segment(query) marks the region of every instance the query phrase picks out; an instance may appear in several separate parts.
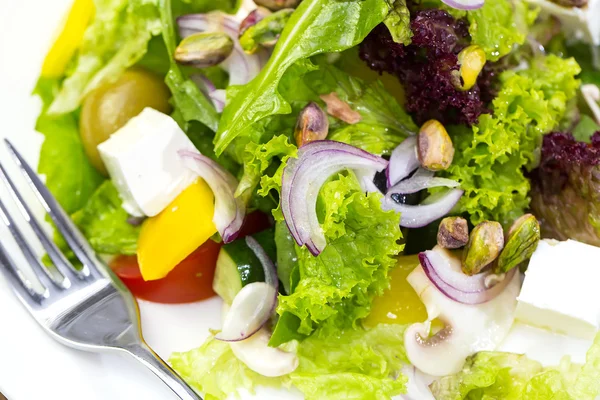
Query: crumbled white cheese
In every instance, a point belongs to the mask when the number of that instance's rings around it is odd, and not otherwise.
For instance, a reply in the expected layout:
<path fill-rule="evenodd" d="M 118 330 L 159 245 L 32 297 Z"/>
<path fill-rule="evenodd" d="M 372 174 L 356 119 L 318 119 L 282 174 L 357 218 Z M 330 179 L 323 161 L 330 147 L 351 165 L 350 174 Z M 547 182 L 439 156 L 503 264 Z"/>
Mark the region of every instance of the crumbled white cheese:
<path fill-rule="evenodd" d="M 133 118 L 106 141 L 99 145 L 98 149 L 109 173 L 123 201 L 123 208 L 130 214 L 136 216 L 154 216 L 160 212 L 198 177 L 185 166 L 177 152 L 181 150 L 196 150 L 193 144 L 171 117 L 153 109 L 147 107 L 137 116 Z"/>
<path fill-rule="evenodd" d="M 571 240 L 561 242 L 544 240 L 540 242 L 532 257 L 525 275 L 525 280 L 518 301 L 516 318 L 526 323 L 563 334 L 585 338 L 593 338 L 600 326 L 600 248 Z"/>

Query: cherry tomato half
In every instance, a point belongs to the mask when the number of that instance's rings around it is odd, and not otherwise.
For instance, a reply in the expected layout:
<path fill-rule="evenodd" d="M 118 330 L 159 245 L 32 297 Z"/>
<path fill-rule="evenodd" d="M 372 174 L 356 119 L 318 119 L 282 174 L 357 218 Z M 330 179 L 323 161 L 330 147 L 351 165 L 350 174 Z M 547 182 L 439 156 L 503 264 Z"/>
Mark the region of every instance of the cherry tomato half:
<path fill-rule="evenodd" d="M 221 245 L 212 241 L 208 240 L 173 269 L 165 278 L 145 282 L 141 275 L 136 256 L 118 256 L 111 261 L 110 267 L 136 297 L 153 302 L 172 304 L 193 302 L 205 299 L 215 295 L 212 289 L 213 280 L 216 262 Z"/>

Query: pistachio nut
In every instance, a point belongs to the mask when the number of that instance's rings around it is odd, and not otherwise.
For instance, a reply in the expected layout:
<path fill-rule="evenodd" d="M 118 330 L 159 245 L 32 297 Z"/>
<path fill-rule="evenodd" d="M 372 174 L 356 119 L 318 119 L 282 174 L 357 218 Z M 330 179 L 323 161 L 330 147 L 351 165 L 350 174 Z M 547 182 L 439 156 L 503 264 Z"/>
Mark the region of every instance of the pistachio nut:
<path fill-rule="evenodd" d="M 447 169 L 451 165 L 454 154 L 454 149 L 452 141 L 445 128 L 438 120 L 428 120 L 420 129 L 417 140 L 417 153 L 419 161 L 424 168 L 433 171 L 438 171 Z"/>
<path fill-rule="evenodd" d="M 255 53 L 260 47 L 273 47 L 276 43 L 278 39 L 294 10 L 292 9 L 283 9 L 266 16 L 261 19 L 257 20 L 255 24 L 247 26 L 245 30 L 241 35 L 239 40 L 242 47 L 245 52 L 251 54 Z"/>
<path fill-rule="evenodd" d="M 500 223 L 493 221 L 484 221 L 476 226 L 471 233 L 468 243 L 463 252 L 462 269 L 465 274 L 470 275 L 475 275 L 481 271 L 487 266 L 494 262 L 501 252 L 504 246 L 504 235 L 502 227 Z"/>
<path fill-rule="evenodd" d="M 175 52 L 174 58 L 178 63 L 186 65 L 191 65 L 199 68 L 203 68 L 217 65 L 226 59 L 232 52 L 234 47 L 234 43 L 230 36 L 222 32 L 200 32 L 187 37 L 181 41 Z"/>
<path fill-rule="evenodd" d="M 440 223 L 437 236 L 437 242 L 440 247 L 451 249 L 456 249 L 465 246 L 468 242 L 469 238 L 468 225 L 466 220 L 461 217 L 446 217 Z"/>
<path fill-rule="evenodd" d="M 504 273 L 517 266 L 531 257 L 536 248 L 541 238 L 540 225 L 537 219 L 531 214 L 525 214 L 516 220 L 510 228 L 505 246 L 499 257 L 495 268 L 495 272 L 500 273 Z"/>
<path fill-rule="evenodd" d="M 262 6 L 270 10 L 275 11 L 280 10 L 286 8 L 295 8 L 300 4 L 301 0 L 254 0 L 254 3 L 258 5 L 258 6 Z"/>
<path fill-rule="evenodd" d="M 327 109 L 327 113 L 349 124 L 356 124 L 362 120 L 362 116 L 356 111 L 346 102 L 340 99 L 337 93 L 333 92 L 328 94 L 322 95 L 319 97 L 326 103 Z"/>
<path fill-rule="evenodd" d="M 315 140 L 322 140 L 326 138 L 328 133 L 329 123 L 327 115 L 315 102 L 310 102 L 299 114 L 294 134 L 295 139 L 298 146 L 299 147 Z"/>
<path fill-rule="evenodd" d="M 484 50 L 478 45 L 471 45 L 462 50 L 458 55 L 458 63 L 460 67 L 459 71 L 453 71 L 452 80 L 454 87 L 461 91 L 466 91 L 471 89 L 475 85 L 476 81 L 486 62 L 486 55 Z"/>
<path fill-rule="evenodd" d="M 252 11 L 240 22 L 239 31 L 239 37 L 241 37 L 248 28 L 255 25 L 260 21 L 267 16 L 271 14 L 271 11 L 263 7 L 258 7 Z"/>

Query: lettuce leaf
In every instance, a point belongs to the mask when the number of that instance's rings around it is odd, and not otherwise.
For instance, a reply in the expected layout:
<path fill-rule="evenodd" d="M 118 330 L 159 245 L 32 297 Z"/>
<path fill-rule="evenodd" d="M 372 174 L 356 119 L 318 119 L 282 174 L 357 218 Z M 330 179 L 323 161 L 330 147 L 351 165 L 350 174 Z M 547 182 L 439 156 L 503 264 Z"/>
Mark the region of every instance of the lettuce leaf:
<path fill-rule="evenodd" d="M 600 333 L 594 341 L 586 356 L 586 363 L 582 366 L 572 365 L 568 359 L 564 359 L 558 367 L 544 368 L 539 362 L 531 360 L 523 355 L 498 352 L 480 352 L 468 358 L 461 372 L 451 376 L 444 377 L 432 383 L 430 387 L 434 396 L 438 400 L 482 399 L 525 400 L 594 400 L 600 393 Z"/>
<path fill-rule="evenodd" d="M 510 1 L 502 0 L 486 0 L 481 8 L 471 11 L 462 11 L 446 6 L 442 7 L 456 18 L 466 17 L 470 23 L 469 30 L 473 44 L 477 44 L 485 50 L 487 61 L 496 61 L 510 53 L 515 47 L 523 44 L 531 26 L 536 19 L 539 11 L 538 9 L 531 9 L 527 3 L 521 0 Z"/>
<path fill-rule="evenodd" d="M 317 70 L 307 73 L 304 79 L 305 84 L 318 95 L 335 92 L 341 100 L 349 104 L 351 108 L 359 112 L 362 118 L 358 124 L 344 124 L 329 134 L 329 139 L 345 142 L 369 152 L 380 155 L 388 154 L 409 135 L 417 134 L 418 128 L 410 117 L 399 103 L 385 88 L 380 80 L 368 83 L 361 79 L 350 75 L 331 65 L 322 63 Z"/>
<path fill-rule="evenodd" d="M 449 128 L 456 150 L 454 160 L 446 175 L 460 182 L 465 194 L 455 209 L 456 213 L 469 213 L 472 222 L 476 224 L 486 219 L 499 221 L 505 225 L 509 224 L 528 207 L 530 184 L 524 175 L 524 169 L 530 169 L 537 164 L 539 156 L 537 150 L 541 143 L 542 135 L 555 129 L 565 115 L 568 102 L 575 97 L 580 82 L 574 77 L 581 71 L 574 59 L 562 59 L 553 55 L 533 59 L 529 68 L 518 72 L 506 71 L 500 75 L 501 90 L 492 104 L 492 114 L 482 115 L 478 124 L 474 126 L 471 133 L 465 128 Z"/>
<path fill-rule="evenodd" d="M 376 400 L 385 400 L 404 391 L 406 380 L 400 373 L 403 364 L 407 362 L 403 346 L 404 325 L 379 325 L 369 330 L 360 329 L 343 332 L 333 340 L 323 340 L 313 336 L 296 347 L 299 363 L 298 369 L 288 376 L 277 378 L 267 378 L 251 370 L 234 356 L 228 343 L 209 338 L 200 348 L 186 352 L 174 353 L 169 360 L 174 369 L 189 383 L 198 390 L 206 394 L 207 399 L 223 399 L 243 388 L 254 392 L 257 386 L 280 387 L 288 387 L 292 384 L 302 391 L 306 400 L 337 399 Z"/>
<path fill-rule="evenodd" d="M 72 61 L 72 67 L 68 72 L 61 89 L 49 109 L 49 114 L 64 114 L 77 109 L 85 95 L 106 81 L 115 80 L 127 68 L 133 65 L 143 57 L 146 52 L 148 43 L 153 36 L 158 35 L 161 31 L 161 22 L 159 17 L 158 0 L 95 0 L 95 16 L 93 22 L 87 29 L 76 59 Z"/>
<path fill-rule="evenodd" d="M 407 380 L 400 372 L 403 365 L 408 363 L 403 346 L 405 326 L 380 324 L 371 329 L 347 330 L 337 336 L 323 339 L 316 334 L 298 345 L 299 368 L 289 376 L 293 384 L 304 393 L 306 400 L 336 399 L 385 400 L 404 392 Z"/>
<path fill-rule="evenodd" d="M 35 129 L 44 135 L 44 141 L 41 148 L 38 168 L 38 172 L 46 177 L 46 185 L 66 212 L 70 214 L 78 210 L 85 205 L 87 201 L 104 179 L 90 163 L 85 153 L 79 134 L 77 115 L 72 113 L 55 116 L 48 115 L 47 110 L 59 88 L 59 81 L 55 79 L 40 78 L 33 93 L 40 97 L 42 101 L 42 111 L 36 122 Z"/>
<path fill-rule="evenodd" d="M 83 208 L 73 214 L 72 219 L 87 239 L 94 250 L 101 254 L 119 254 L 132 255 L 136 254 L 138 239 L 141 227 L 132 225 L 127 222 L 129 216 L 122 206 L 122 201 L 117 190 L 111 180 L 106 180 L 91 197 Z"/>
<path fill-rule="evenodd" d="M 243 175 L 239 182 L 235 195 L 237 197 L 248 199 L 275 158 L 280 159 L 284 164 L 290 156 L 295 156 L 297 152 L 297 147 L 290 143 L 287 136 L 283 135 L 275 136 L 265 144 L 260 144 L 253 142 L 247 143 L 243 158 L 244 165 L 243 170 Z"/>
<path fill-rule="evenodd" d="M 410 13 L 405 0 L 390 0 L 391 3 L 390 8 L 390 12 L 383 22 L 389 30 L 394 41 L 406 45 L 410 44 L 412 36 L 412 33 L 410 25 Z"/>
<path fill-rule="evenodd" d="M 373 297 L 381 294 L 388 285 L 388 271 L 396 262 L 394 257 L 402 251 L 403 246 L 397 243 L 402 236 L 399 226 L 399 214 L 392 212 L 385 212 L 381 210 L 380 194 L 364 194 L 354 175 L 340 175 L 324 185 L 320 192 L 317 208 L 328 245 L 319 256 L 315 257 L 305 248 L 297 248 L 299 280 L 292 294 L 286 296 L 280 295 L 277 311 L 282 317 L 288 313 L 294 315 L 299 322 L 296 332 L 302 335 L 309 335 L 319 328 L 318 332 L 319 336 L 334 336 L 344 329 L 352 329 L 357 327 L 357 321 L 369 314 Z M 293 334 L 276 340 L 282 343 L 295 338 Z"/>
<path fill-rule="evenodd" d="M 197 390 L 205 394 L 205 400 L 213 399 L 224 400 L 231 394 L 236 393 L 239 389 L 243 388 L 254 392 L 255 386 L 270 386 L 279 387 L 286 382 L 287 378 L 269 378 L 250 370 L 247 366 L 236 358 L 230 347 L 229 343 L 217 340 L 211 337 L 201 347 L 186 352 L 174 353 L 170 357 L 169 362 L 185 381 L 191 385 Z"/>
<path fill-rule="evenodd" d="M 287 114 L 291 112 L 291 105 L 278 93 L 278 85 L 283 75 L 295 62 L 323 52 L 339 52 L 360 43 L 370 31 L 385 18 L 389 10 L 386 0 L 350 0 L 346 1 L 328 0 L 305 0 L 298 7 L 291 17 L 280 37 L 268 62 L 259 75 L 246 85 L 240 87 L 229 93 L 231 99 L 225 108 L 215 140 L 215 151 L 217 155 L 221 154 L 236 137 L 247 135 L 252 129 L 252 125 L 264 118 L 276 114 Z"/>
<path fill-rule="evenodd" d="M 219 124 L 219 116 L 212 103 L 200 90 L 196 84 L 190 79 L 186 77 L 181 69 L 175 61 L 173 57 L 176 46 L 176 33 L 171 0 L 157 0 L 160 8 L 160 19 L 162 26 L 162 32 L 167 52 L 170 56 L 170 68 L 167 73 L 165 81 L 173 96 L 172 101 L 175 109 L 186 123 L 190 121 L 199 121 L 213 131 L 216 131 Z M 188 126 L 183 126 L 185 131 Z"/>

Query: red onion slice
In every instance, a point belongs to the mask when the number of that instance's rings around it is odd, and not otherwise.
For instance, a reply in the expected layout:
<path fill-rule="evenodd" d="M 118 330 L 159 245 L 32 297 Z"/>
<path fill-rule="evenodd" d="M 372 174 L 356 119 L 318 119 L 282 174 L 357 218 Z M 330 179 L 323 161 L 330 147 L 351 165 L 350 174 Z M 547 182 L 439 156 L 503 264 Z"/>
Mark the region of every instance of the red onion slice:
<path fill-rule="evenodd" d="M 451 7 L 456 9 L 463 10 L 475 10 L 480 8 L 484 5 L 485 1 L 483 0 L 442 0 L 442 2 Z"/>
<path fill-rule="evenodd" d="M 509 271 L 503 279 L 496 282 L 490 287 L 487 285 L 490 281 L 491 272 L 486 272 L 471 276 L 464 274 L 460 269 L 461 262 L 459 258 L 446 250 L 440 248 L 437 246 L 432 250 L 426 251 L 419 254 L 419 258 L 422 268 L 429 279 L 436 287 L 439 290 L 449 298 L 460 303 L 473 305 L 487 302 L 498 296 L 512 279 L 516 269 Z"/>
<path fill-rule="evenodd" d="M 226 90 L 222 89 L 217 89 L 210 93 L 209 96 L 213 103 L 217 112 L 221 113 L 223 110 L 226 104 Z"/>
<path fill-rule="evenodd" d="M 416 151 L 417 140 L 416 136 L 409 136 L 398 146 L 394 150 L 391 155 L 389 165 L 386 171 L 388 189 L 405 178 L 412 172 L 420 166 Z"/>
<path fill-rule="evenodd" d="M 355 170 L 354 172 L 360 184 L 363 191 L 367 193 L 381 193 L 378 187 L 374 184 L 374 179 L 376 172 L 375 170 Z"/>
<path fill-rule="evenodd" d="M 234 197 L 234 193 L 237 187 L 238 183 L 236 178 L 217 163 L 209 158 L 197 152 L 183 150 L 178 153 L 184 159 L 185 165 L 199 176 L 204 179 L 211 189 L 215 197 L 215 208 L 213 221 L 224 242 L 227 243 L 233 241 L 237 236 L 245 218 L 246 207 L 242 199 Z"/>
<path fill-rule="evenodd" d="M 283 174 L 281 198 L 282 211 L 287 225 L 293 237 L 300 246 L 305 245 L 314 256 L 318 255 L 326 247 L 326 241 L 319 223 L 316 212 L 316 204 L 318 195 L 321 188 L 331 175 L 346 169 L 359 170 L 359 174 L 367 175 L 367 171 L 382 171 L 389 163 L 384 159 L 347 144 L 325 140 L 312 142 L 300 148 L 297 158 L 293 158 L 289 160 Z"/>
<path fill-rule="evenodd" d="M 410 228 L 415 228 L 422 227 L 438 219 L 443 217 L 449 213 L 459 201 L 464 191 L 459 189 L 452 189 L 435 202 L 430 204 L 410 205 L 396 203 L 391 197 L 386 195 L 382 201 L 382 208 L 385 210 L 394 210 L 401 213 L 401 221 L 400 226 Z"/>
<path fill-rule="evenodd" d="M 222 329 L 215 337 L 216 339 L 231 342 L 236 342 L 244 340 L 250 337 L 260 330 L 270 319 L 275 309 L 277 303 L 278 287 L 278 279 L 275 267 L 273 263 L 258 242 L 249 235 L 245 239 L 248 246 L 254 253 L 259 260 L 263 268 L 265 277 L 265 282 L 255 282 L 247 285 L 242 288 L 235 297 L 230 308 L 225 317 Z"/>
<path fill-rule="evenodd" d="M 228 34 L 234 42 L 234 49 L 231 55 L 219 65 L 229 73 L 229 85 L 242 85 L 247 83 L 255 77 L 260 71 L 264 65 L 265 61 L 265 56 L 264 51 L 260 51 L 255 54 L 250 55 L 245 53 L 239 43 L 238 37 L 239 29 L 239 23 L 234 16 L 219 12 L 213 12 L 204 14 L 190 14 L 179 17 L 177 21 L 180 36 L 184 38 L 198 32 L 209 32 L 220 31 Z"/>
<path fill-rule="evenodd" d="M 413 176 L 398 183 L 388 190 L 386 197 L 391 197 L 392 194 L 409 194 L 418 192 L 422 190 L 437 187 L 442 187 L 457 188 L 460 184 L 453 180 L 445 178 L 434 177 L 434 172 L 420 167 Z"/>
<path fill-rule="evenodd" d="M 226 91 L 221 89 L 217 89 L 211 80 L 203 74 L 195 74 L 190 77 L 195 84 L 199 87 L 203 94 L 211 100 L 217 112 L 222 112 L 225 105 Z"/>

